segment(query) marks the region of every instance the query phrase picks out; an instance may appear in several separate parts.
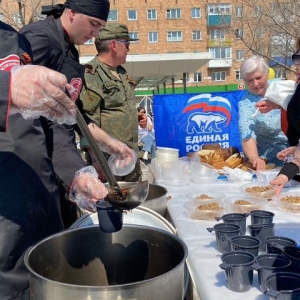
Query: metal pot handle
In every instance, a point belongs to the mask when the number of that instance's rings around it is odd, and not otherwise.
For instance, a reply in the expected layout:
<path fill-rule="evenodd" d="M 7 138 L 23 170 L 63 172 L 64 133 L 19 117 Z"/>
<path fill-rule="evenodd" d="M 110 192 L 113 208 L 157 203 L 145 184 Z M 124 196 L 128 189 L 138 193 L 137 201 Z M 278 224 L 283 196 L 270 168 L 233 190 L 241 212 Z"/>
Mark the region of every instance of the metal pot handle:
<path fill-rule="evenodd" d="M 215 230 L 214 228 L 205 228 L 210 232 L 211 232 Z"/>

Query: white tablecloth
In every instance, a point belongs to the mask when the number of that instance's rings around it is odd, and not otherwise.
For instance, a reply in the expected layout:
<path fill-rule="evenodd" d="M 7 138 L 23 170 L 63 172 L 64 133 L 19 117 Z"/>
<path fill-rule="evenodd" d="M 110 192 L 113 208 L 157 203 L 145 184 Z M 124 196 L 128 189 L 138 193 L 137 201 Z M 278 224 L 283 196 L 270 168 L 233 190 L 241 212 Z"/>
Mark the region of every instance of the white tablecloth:
<path fill-rule="evenodd" d="M 164 186 L 168 189 L 168 194 L 171 198 L 167 205 L 170 218 L 178 232 L 179 237 L 185 242 L 188 248 L 188 256 L 187 263 L 199 296 L 201 300 L 239 300 L 243 298 L 249 300 L 265 300 L 269 299 L 266 295 L 262 294 L 259 289 L 257 275 L 255 270 L 254 275 L 253 287 L 248 291 L 244 293 L 237 293 L 230 290 L 226 287 L 225 273 L 219 266 L 221 262 L 220 256 L 223 255 L 216 250 L 215 232 L 209 233 L 206 228 L 211 227 L 220 222 L 215 221 L 193 220 L 187 214 L 183 205 L 188 200 L 184 194 L 191 192 L 203 191 L 203 189 L 222 192 L 227 196 L 241 194 L 239 187 L 242 183 L 230 183 L 225 181 L 221 181 L 215 184 L 208 184 L 204 187 L 190 182 L 187 186 L 182 187 L 178 187 L 166 185 L 160 179 L 154 183 Z M 295 240 L 300 244 L 300 215 L 290 214 L 280 210 L 270 201 L 265 209 L 274 212 L 275 234 L 277 235 L 289 237 Z M 300 182 L 299 186 L 295 186 L 284 189 L 284 192 L 291 191 L 296 191 L 300 193 Z M 250 225 L 251 218 L 247 217 L 247 225 Z M 250 235 L 247 229 L 246 234 Z"/>

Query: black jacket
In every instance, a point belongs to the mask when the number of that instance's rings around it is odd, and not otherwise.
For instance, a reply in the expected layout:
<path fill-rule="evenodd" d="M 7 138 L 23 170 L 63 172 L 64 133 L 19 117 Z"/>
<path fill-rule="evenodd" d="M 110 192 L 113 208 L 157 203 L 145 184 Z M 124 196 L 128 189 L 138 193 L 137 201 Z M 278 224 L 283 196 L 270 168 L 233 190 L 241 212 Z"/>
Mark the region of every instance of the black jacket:
<path fill-rule="evenodd" d="M 78 158 L 78 153 L 68 132 L 62 129 L 56 131 L 57 124 L 43 118 L 32 120 L 24 120 L 19 113 L 9 117 L 7 131 L 0 133 L 0 249 L 0 300 L 15 299 L 28 300 L 28 273 L 23 260 L 24 251 L 29 247 L 44 238 L 63 229 L 60 208 L 59 189 L 55 175 L 55 171 L 66 184 L 70 185 L 76 171 L 86 164 Z M 9 54 L 15 54 L 19 56 L 22 51 L 31 52 L 28 42 L 11 28 L 0 22 L 0 59 L 4 58 Z M 7 72 L 1 72 L 1 86 L 0 101 L 2 108 L 7 104 L 7 93 L 8 81 Z M 1 123 L 3 128 L 4 120 L 3 110 L 1 110 Z M 11 38 L 9 43 L 3 43 L 7 38 L 8 32 Z"/>

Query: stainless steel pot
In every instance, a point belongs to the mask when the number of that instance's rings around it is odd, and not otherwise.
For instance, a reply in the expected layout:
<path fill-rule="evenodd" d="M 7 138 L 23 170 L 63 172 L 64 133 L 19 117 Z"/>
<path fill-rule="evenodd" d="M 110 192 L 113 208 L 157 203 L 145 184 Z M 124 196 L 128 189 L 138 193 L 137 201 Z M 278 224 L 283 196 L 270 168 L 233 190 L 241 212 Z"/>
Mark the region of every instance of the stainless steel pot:
<path fill-rule="evenodd" d="M 149 189 L 147 197 L 145 201 L 142 205 L 143 206 L 153 210 L 159 214 L 164 217 L 166 217 L 167 209 L 167 190 L 166 188 L 159 185 L 153 184 L 149 184 Z M 132 182 L 118 182 L 120 188 L 125 188 L 134 185 L 134 183 Z"/>
<path fill-rule="evenodd" d="M 187 255 L 187 247 L 177 236 L 163 230 L 142 226 L 124 225 L 120 231 L 113 233 L 105 233 L 100 230 L 98 225 L 73 229 L 48 237 L 27 251 L 25 255 L 25 264 L 30 274 L 30 286 L 31 300 L 51 300 L 55 299 L 74 300 L 123 300 L 163 300 L 167 299 L 182 300 L 184 296 L 184 268 Z"/>
<path fill-rule="evenodd" d="M 166 195 L 167 193 L 167 189 L 159 185 L 153 184 L 149 184 L 149 189 L 147 197 L 145 201 L 142 205 L 143 206 L 153 210 L 159 214 L 164 217 L 166 217 L 167 209 L 167 199 Z"/>

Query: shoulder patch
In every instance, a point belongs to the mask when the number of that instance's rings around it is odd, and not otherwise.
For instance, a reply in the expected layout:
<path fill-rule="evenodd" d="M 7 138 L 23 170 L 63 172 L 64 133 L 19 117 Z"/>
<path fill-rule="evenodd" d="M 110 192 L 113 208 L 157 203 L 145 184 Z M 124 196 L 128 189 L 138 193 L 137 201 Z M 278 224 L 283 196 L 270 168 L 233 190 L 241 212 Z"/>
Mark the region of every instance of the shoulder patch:
<path fill-rule="evenodd" d="M 0 59 L 0 70 L 10 71 L 13 66 L 20 65 L 20 57 L 14 54 L 10 55 L 7 56 L 7 57 Z"/>

